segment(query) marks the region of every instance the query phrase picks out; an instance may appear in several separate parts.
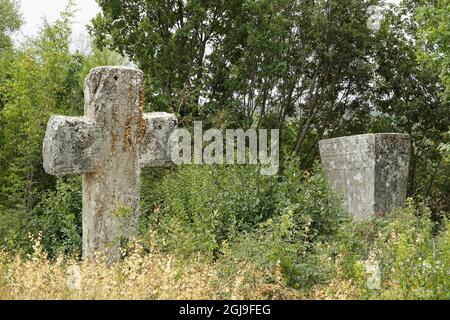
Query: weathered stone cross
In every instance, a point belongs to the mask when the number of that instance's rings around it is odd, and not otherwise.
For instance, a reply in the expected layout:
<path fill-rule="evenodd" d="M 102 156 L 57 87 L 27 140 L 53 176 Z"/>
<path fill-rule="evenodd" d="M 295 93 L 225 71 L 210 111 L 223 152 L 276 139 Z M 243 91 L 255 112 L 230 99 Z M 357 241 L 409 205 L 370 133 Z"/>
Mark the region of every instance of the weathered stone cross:
<path fill-rule="evenodd" d="M 143 74 L 139 70 L 122 67 L 101 67 L 92 70 L 85 83 L 85 117 L 53 116 L 49 121 L 43 148 L 44 168 L 48 174 L 59 176 L 73 174 L 83 174 L 83 256 L 88 259 L 96 253 L 106 253 L 110 260 L 114 261 L 120 258 L 119 241 L 134 235 L 137 230 L 139 212 L 141 168 L 145 166 L 165 166 L 170 164 L 169 138 L 178 123 L 174 115 L 163 113 L 144 114 Z"/>

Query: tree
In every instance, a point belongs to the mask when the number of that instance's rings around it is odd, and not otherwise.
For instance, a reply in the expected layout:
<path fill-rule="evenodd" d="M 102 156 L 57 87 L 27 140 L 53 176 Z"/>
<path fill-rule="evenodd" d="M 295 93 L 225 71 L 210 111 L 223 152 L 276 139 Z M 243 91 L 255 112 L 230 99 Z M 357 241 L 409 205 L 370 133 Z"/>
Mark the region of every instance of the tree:
<path fill-rule="evenodd" d="M 22 18 L 19 12 L 19 6 L 16 0 L 0 0 L 0 53 L 6 49 L 11 47 L 11 41 L 10 34 L 20 28 L 22 24 Z"/>
<path fill-rule="evenodd" d="M 103 10 L 93 21 L 93 27 L 90 31 L 96 36 L 95 43 L 99 48 L 109 47 L 128 57 L 145 71 L 148 88 L 147 97 L 152 109 L 177 111 L 180 115 L 196 114 L 200 97 L 201 85 L 204 77 L 203 70 L 207 45 L 211 38 L 218 28 L 218 19 L 225 1 L 188 1 L 174 0 L 168 1 L 164 0 L 106 1 L 97 1 Z M 230 7 L 234 1 L 230 1 Z"/>
<path fill-rule="evenodd" d="M 46 23 L 37 39 L 31 40 L 22 51 L 16 51 L 6 74 L 7 78 L 3 83 L 0 89 L 0 93 L 4 106 L 0 113 L 2 127 L 3 143 L 0 148 L 0 155 L 2 164 L 0 182 L 1 189 L 0 204 L 7 203 L 16 205 L 31 210 L 36 201 L 35 192 L 48 188 L 48 179 L 43 172 L 42 165 L 41 147 L 47 122 L 50 114 L 56 112 L 66 114 L 75 106 L 63 104 L 67 99 L 68 90 L 64 87 L 68 77 L 74 77 L 70 72 L 70 67 L 72 58 L 69 51 L 69 39 L 71 32 L 70 23 L 73 9 L 69 6 L 60 19 L 52 25 Z"/>
<path fill-rule="evenodd" d="M 13 0 L 0 0 L 0 87 L 5 79 L 8 67 L 12 58 L 12 55 L 11 48 L 12 50 L 10 34 L 20 28 L 22 24 L 22 20 L 21 16 L 19 12 L 19 7 L 17 2 Z M 0 112 L 3 107 L 4 105 L 0 95 Z M 0 132 L 0 144 L 2 142 L 1 130 Z M 2 125 L 0 121 L 0 129 Z"/>
<path fill-rule="evenodd" d="M 94 19 L 91 31 L 97 45 L 125 54 L 145 72 L 147 80 L 147 99 L 151 110 L 167 110 L 177 113 L 182 120 L 182 125 L 189 125 L 193 119 L 199 119 L 215 127 L 255 127 L 278 128 L 282 130 L 282 147 L 285 152 L 295 152 L 301 156 L 303 168 L 310 168 L 318 156 L 317 142 L 322 138 L 371 132 L 407 132 L 413 137 L 410 195 L 434 196 L 437 200 L 445 198 L 446 184 L 440 182 L 449 168 L 443 166 L 438 147 L 448 129 L 450 106 L 443 99 L 443 87 L 448 69 L 448 1 L 405 0 L 401 5 L 386 6 L 384 22 L 379 32 L 370 31 L 367 23 L 369 16 L 368 7 L 380 1 L 348 0 L 302 0 L 161 1 L 157 0 L 106 1 L 98 0 L 103 12 Z M 419 62 L 416 54 L 424 37 L 428 40 L 426 48 L 435 50 L 433 61 L 440 61 L 434 68 L 428 68 Z M 418 29 L 417 11 L 430 18 L 427 28 Z M 430 26 L 438 22 L 436 30 Z"/>
<path fill-rule="evenodd" d="M 0 85 L 0 124 L 0 227 L 1 241 L 12 240 L 13 247 L 25 248 L 29 246 L 28 231 L 34 234 L 43 231 L 44 243 L 53 254 L 56 250 L 56 244 L 62 244 L 60 250 L 71 251 L 80 231 L 81 221 L 81 182 L 76 179 L 57 179 L 46 174 L 43 169 L 42 160 L 42 145 L 48 120 L 52 114 L 73 115 L 83 114 L 84 100 L 83 90 L 84 80 L 90 69 L 100 64 L 122 64 L 124 59 L 114 53 L 94 49 L 88 54 L 70 51 L 71 26 L 74 9 L 73 1 L 69 1 L 68 6 L 59 19 L 53 23 L 44 22 L 43 26 L 36 38 L 29 39 L 19 48 L 11 48 L 3 56 L 5 62 L 0 67 L 2 71 Z"/>
<path fill-rule="evenodd" d="M 290 0 L 174 1 L 140 0 L 126 1 L 100 1 L 103 11 L 93 21 L 91 32 L 95 37 L 95 43 L 102 48 L 106 47 L 127 55 L 145 72 L 147 79 L 147 99 L 152 110 L 167 110 L 177 113 L 187 125 L 192 119 L 199 118 L 215 126 L 259 126 L 284 128 L 289 123 L 294 133 L 288 144 L 290 149 L 302 154 L 307 154 L 311 147 L 303 148 L 306 140 L 312 133 L 317 131 L 315 142 L 327 131 L 345 132 L 358 126 L 353 115 L 369 111 L 365 96 L 370 70 L 371 35 L 367 27 L 367 8 L 372 1 L 294 1 Z"/>
<path fill-rule="evenodd" d="M 375 110 L 372 120 L 372 132 L 404 132 L 410 134 L 413 142 L 412 147 L 409 186 L 409 192 L 411 196 L 430 197 L 432 201 L 433 208 L 437 210 L 448 210 L 450 204 L 446 195 L 449 185 L 445 178 L 450 172 L 450 167 L 444 163 L 442 155 L 439 151 L 439 146 L 446 134 L 450 120 L 450 104 L 443 99 L 443 86 L 440 80 L 440 71 L 420 63 L 416 54 L 420 47 L 419 34 L 417 27 L 416 13 L 421 7 L 424 1 L 418 0 L 404 0 L 400 5 L 391 7 L 386 13 L 383 25 L 376 39 L 377 49 L 374 57 L 376 66 L 372 100 Z"/>
<path fill-rule="evenodd" d="M 450 17 L 450 0 L 429 1 L 428 4 L 420 7 L 416 15 L 419 25 L 419 38 L 421 46 L 418 51 L 419 59 L 428 68 L 432 68 L 436 70 L 436 74 L 439 74 L 442 83 L 445 88 L 444 97 L 450 101 Z"/>

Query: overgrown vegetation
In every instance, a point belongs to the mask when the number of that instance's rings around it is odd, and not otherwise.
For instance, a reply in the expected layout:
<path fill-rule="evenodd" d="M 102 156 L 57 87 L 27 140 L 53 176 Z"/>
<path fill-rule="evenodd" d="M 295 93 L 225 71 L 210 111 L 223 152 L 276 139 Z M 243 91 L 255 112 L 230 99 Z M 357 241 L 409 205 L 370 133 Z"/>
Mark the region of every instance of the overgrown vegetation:
<path fill-rule="evenodd" d="M 95 45 L 89 54 L 69 50 L 73 6 L 72 2 L 56 23 L 44 23 L 39 36 L 14 47 L 10 34 L 22 24 L 16 1 L 0 0 L 0 299 L 38 298 L 43 299 L 126 299 L 202 298 L 247 299 L 450 299 L 450 180 L 448 72 L 448 0 L 430 1 L 404 0 L 400 6 L 387 7 L 379 32 L 367 29 L 367 7 L 377 1 L 296 1 L 290 0 L 264 1 L 243 0 L 223 1 L 98 1 L 103 10 L 90 27 Z M 83 114 L 83 82 L 91 67 L 128 63 L 123 54 L 145 71 L 147 110 L 175 112 L 186 128 L 196 119 L 217 128 L 258 127 L 281 129 L 282 168 L 276 177 L 261 176 L 256 166 L 191 166 L 143 172 L 141 234 L 137 242 L 124 249 L 124 260 L 114 266 L 108 265 L 101 256 L 96 261 L 81 261 L 81 178 L 53 178 L 43 172 L 41 144 L 50 114 L 79 115 Z M 324 138 L 351 134 L 392 131 L 409 133 L 413 140 L 408 206 L 385 217 L 359 223 L 353 222 L 326 184 L 318 159 L 317 141 Z M 79 289 L 67 284 L 73 272 L 82 274 Z"/>
<path fill-rule="evenodd" d="M 450 279 L 448 275 L 450 268 L 450 223 L 446 222 L 440 229 L 434 232 L 429 210 L 411 201 L 406 209 L 397 211 L 385 219 L 374 220 L 361 223 L 342 223 L 334 240 L 311 241 L 310 235 L 314 233 L 310 223 L 296 225 L 292 211 L 258 225 L 255 232 L 242 234 L 234 241 L 224 244 L 221 255 L 213 260 L 205 251 L 192 254 L 189 259 L 158 250 L 160 243 L 148 241 L 132 244 L 124 254 L 124 260 L 112 266 L 100 257 L 94 261 L 82 261 L 66 259 L 62 256 L 51 261 L 42 249 L 40 239 L 34 240 L 33 253 L 26 257 L 12 256 L 6 252 L 0 253 L 0 298 L 7 299 L 450 299 Z M 370 276 L 365 270 L 370 263 L 380 266 L 381 287 L 369 290 L 367 283 Z"/>
<path fill-rule="evenodd" d="M 162 237 L 161 249 L 166 246 L 168 250 L 178 252 L 185 256 L 189 256 L 197 252 L 220 254 L 225 244 L 236 241 L 241 235 L 251 233 L 261 224 L 290 215 L 293 224 L 299 229 L 308 228 L 309 234 L 305 235 L 310 243 L 320 239 L 329 239 L 333 237 L 345 215 L 339 205 L 339 201 L 333 197 L 320 170 L 316 172 L 304 172 L 299 169 L 296 162 L 292 160 L 287 163 L 283 174 L 273 177 L 260 175 L 258 167 L 229 166 L 184 167 L 164 176 L 161 180 L 155 182 L 155 176 L 149 177 L 148 185 L 145 189 L 153 192 L 145 194 L 144 202 L 147 207 L 147 224 L 143 230 L 151 230 L 150 236 L 156 236 L 155 241 Z M 292 242 L 304 240 L 299 234 Z"/>

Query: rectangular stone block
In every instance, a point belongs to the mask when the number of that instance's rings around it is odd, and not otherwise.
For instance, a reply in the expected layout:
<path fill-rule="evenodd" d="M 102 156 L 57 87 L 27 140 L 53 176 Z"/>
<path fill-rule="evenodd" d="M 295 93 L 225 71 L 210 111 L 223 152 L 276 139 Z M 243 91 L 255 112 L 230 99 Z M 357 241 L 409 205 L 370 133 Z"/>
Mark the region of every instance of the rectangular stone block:
<path fill-rule="evenodd" d="M 345 208 L 357 219 L 362 219 L 377 215 L 384 215 L 396 208 L 404 207 L 407 194 L 407 185 L 409 169 L 411 144 L 409 134 L 368 134 L 324 140 L 319 143 L 321 157 L 327 178 L 333 190 L 343 199 Z"/>

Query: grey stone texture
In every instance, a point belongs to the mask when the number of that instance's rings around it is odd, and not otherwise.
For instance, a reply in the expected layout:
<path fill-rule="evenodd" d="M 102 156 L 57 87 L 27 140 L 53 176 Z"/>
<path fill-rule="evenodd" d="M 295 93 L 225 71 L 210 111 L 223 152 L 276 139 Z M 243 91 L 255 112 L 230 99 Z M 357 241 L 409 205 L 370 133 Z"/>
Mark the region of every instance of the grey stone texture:
<path fill-rule="evenodd" d="M 140 153 L 140 166 L 151 167 L 166 166 L 171 164 L 171 149 L 167 146 L 171 146 L 170 141 L 170 136 L 177 124 L 177 118 L 173 115 L 165 113 L 153 113 L 149 114 L 144 114 L 143 118 L 146 128 L 142 143 L 144 145 L 148 147 Z"/>
<path fill-rule="evenodd" d="M 365 135 L 351 136 L 320 141 L 319 145 L 322 161 L 328 181 L 333 189 L 344 201 L 345 208 L 358 220 L 364 219 L 374 216 L 383 216 L 396 208 L 404 207 L 407 194 L 407 185 L 409 169 L 411 141 L 408 134 L 367 134 Z"/>
<path fill-rule="evenodd" d="M 44 168 L 47 173 L 53 175 L 83 174 L 83 256 L 90 259 L 97 253 L 106 253 L 112 262 L 120 258 L 119 245 L 122 240 L 131 238 L 136 234 L 139 214 L 141 168 L 145 166 L 164 166 L 170 164 L 169 137 L 178 124 L 175 115 L 164 113 L 144 114 L 144 100 L 143 75 L 141 71 L 125 67 L 100 67 L 92 70 L 85 83 L 85 117 L 73 117 L 53 116 L 49 121 L 43 147 Z"/>

